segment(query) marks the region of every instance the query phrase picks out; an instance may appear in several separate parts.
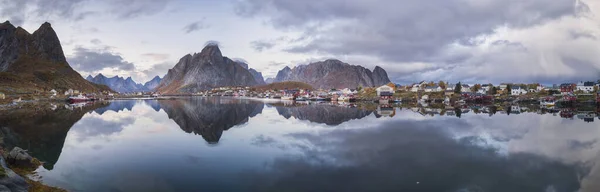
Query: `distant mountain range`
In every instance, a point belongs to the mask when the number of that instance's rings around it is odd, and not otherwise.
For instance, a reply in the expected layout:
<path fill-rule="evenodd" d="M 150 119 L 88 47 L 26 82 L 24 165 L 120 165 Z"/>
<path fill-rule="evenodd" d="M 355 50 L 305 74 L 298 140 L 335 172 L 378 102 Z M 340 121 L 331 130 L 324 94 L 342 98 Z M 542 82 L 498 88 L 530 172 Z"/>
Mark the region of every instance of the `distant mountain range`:
<path fill-rule="evenodd" d="M 315 88 L 331 89 L 332 88 L 356 88 L 360 86 L 367 87 L 371 87 L 380 86 L 391 82 L 385 70 L 378 66 L 372 71 L 361 66 L 352 65 L 333 59 L 299 66 L 292 69 L 286 66 L 285 68 L 279 71 L 273 82 L 295 81 L 302 82 L 309 84 Z"/>
<path fill-rule="evenodd" d="M 208 45 L 199 53 L 193 55 L 189 54 L 180 59 L 173 69 L 170 69 L 160 84 L 156 89 L 160 92 L 164 94 L 189 93 L 193 93 L 217 87 L 230 86 L 254 86 L 260 84 L 262 77 L 259 73 L 252 74 L 242 62 L 237 62 L 223 56 L 218 46 L 214 45 Z M 254 77 L 259 75 L 261 77 L 258 82 Z"/>
<path fill-rule="evenodd" d="M 131 77 L 126 78 L 122 77 L 116 76 L 109 78 L 100 73 L 97 76 L 93 77 L 91 75 L 86 78 L 87 81 L 102 85 L 105 85 L 111 88 L 111 89 L 120 93 L 143 92 L 151 91 L 155 88 L 160 84 L 161 78 L 157 76 L 148 82 L 143 85 L 135 82 Z"/>
<path fill-rule="evenodd" d="M 85 80 L 79 73 L 72 69 L 66 60 L 63 50 L 57 35 L 49 23 L 42 24 L 40 28 L 31 34 L 21 27 L 15 27 L 8 21 L 0 24 L 0 92 L 20 94 L 24 94 L 38 92 L 46 92 L 52 89 L 62 92 L 70 89 L 79 90 L 85 92 L 93 92 L 110 91 L 108 87 L 91 83 Z"/>
<path fill-rule="evenodd" d="M 231 86 L 255 86 L 289 81 L 306 83 L 315 88 L 355 88 L 360 86 L 367 87 L 379 86 L 390 82 L 386 71 L 380 67 L 376 67 L 373 71 L 357 65 L 352 65 L 333 59 L 299 66 L 292 68 L 286 67 L 279 71 L 276 77 L 265 80 L 262 73 L 250 67 L 244 61 L 235 61 L 223 56 L 217 44 L 212 44 L 205 46 L 200 53 L 190 54 L 183 56 L 174 67 L 168 71 L 163 80 L 158 76 L 143 84 L 137 83 L 131 79 L 117 76 L 109 78 L 101 74 L 94 77 L 88 76 L 87 81 L 68 64 L 64 55 L 59 39 L 49 23 L 45 23 L 32 34 L 19 27 L 15 27 L 8 21 L 0 24 L 0 92 L 15 93 L 29 93 L 47 91 L 55 89 L 60 92 L 69 89 L 79 90 L 85 92 L 95 92 L 112 90 L 123 93 L 145 91 L 157 91 L 164 94 L 193 93 L 218 87 Z"/>

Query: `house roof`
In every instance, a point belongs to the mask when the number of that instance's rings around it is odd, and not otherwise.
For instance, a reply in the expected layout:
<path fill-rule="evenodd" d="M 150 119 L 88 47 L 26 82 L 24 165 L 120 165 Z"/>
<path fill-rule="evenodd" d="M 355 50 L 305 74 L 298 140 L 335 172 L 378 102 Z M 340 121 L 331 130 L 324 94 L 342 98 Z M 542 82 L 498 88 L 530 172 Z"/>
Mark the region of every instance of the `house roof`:
<path fill-rule="evenodd" d="M 594 86 L 594 82 L 584 82 L 583 85 L 586 86 Z"/>
<path fill-rule="evenodd" d="M 564 83 L 560 85 L 561 87 L 566 86 L 572 86 L 573 84 L 568 83 Z"/>
<path fill-rule="evenodd" d="M 435 89 L 439 88 L 439 86 L 427 86 L 426 89 Z"/>

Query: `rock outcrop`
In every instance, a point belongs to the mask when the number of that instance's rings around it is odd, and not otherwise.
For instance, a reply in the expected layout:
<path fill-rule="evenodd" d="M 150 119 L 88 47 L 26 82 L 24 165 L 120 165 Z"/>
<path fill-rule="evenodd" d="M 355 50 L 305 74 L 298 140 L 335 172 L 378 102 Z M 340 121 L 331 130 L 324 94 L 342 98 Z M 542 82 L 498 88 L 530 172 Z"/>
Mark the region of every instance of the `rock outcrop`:
<path fill-rule="evenodd" d="M 96 76 L 95 77 L 89 76 L 85 79 L 88 81 L 96 84 L 105 85 L 112 89 L 113 90 L 122 93 L 140 92 L 148 91 L 148 90 L 144 85 L 136 83 L 131 77 L 126 78 L 126 79 L 122 77 L 116 76 L 109 78 L 100 73 Z"/>
<path fill-rule="evenodd" d="M 313 63 L 306 65 L 301 65 L 292 69 L 287 66 L 278 72 L 274 82 L 294 81 L 303 82 L 311 85 L 315 88 L 331 89 L 332 88 L 355 88 L 360 86 L 367 87 L 374 87 L 383 85 L 389 83 L 390 81 L 385 70 L 377 66 L 373 72 L 361 66 L 352 65 L 336 60 L 327 60 L 320 62 Z"/>
<path fill-rule="evenodd" d="M 82 78 L 80 74 L 73 70 L 67 62 L 57 35 L 49 23 L 42 24 L 40 28 L 31 34 L 22 28 L 13 26 L 9 21 L 0 24 L 0 91 L 4 90 L 7 92 L 26 93 L 47 91 L 54 89 L 60 92 L 70 89 L 79 90 L 85 92 L 97 92 L 110 90 L 105 86 L 101 86 L 88 82 Z"/>
<path fill-rule="evenodd" d="M 217 87 L 230 86 L 253 86 L 258 84 L 254 77 L 248 70 L 229 58 L 223 57 L 219 48 L 217 45 L 208 45 L 199 53 L 189 54 L 180 59 L 173 69 L 170 69 L 167 74 L 156 89 L 159 92 L 164 94 L 193 93 Z"/>
<path fill-rule="evenodd" d="M 8 154 L 6 158 L 6 159 L 9 164 L 21 167 L 31 167 L 35 166 L 33 162 L 33 157 L 32 157 L 24 150 L 18 147 L 14 147 Z"/>

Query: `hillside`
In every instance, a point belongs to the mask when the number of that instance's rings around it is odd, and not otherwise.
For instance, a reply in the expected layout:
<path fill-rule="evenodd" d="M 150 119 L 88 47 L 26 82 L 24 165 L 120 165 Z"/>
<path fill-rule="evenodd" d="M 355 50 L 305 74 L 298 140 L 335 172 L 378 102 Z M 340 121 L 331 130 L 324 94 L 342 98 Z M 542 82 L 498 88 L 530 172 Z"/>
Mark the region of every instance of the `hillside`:
<path fill-rule="evenodd" d="M 87 81 L 67 63 L 59 40 L 57 35 L 49 23 L 45 23 L 37 30 L 32 35 L 21 27 L 15 28 L 9 21 L 0 24 L 0 91 L 9 94 L 26 94 L 43 93 L 53 89 L 59 92 L 63 92 L 69 89 L 79 90 L 85 92 L 91 92 L 110 91 L 108 87 L 91 83 Z"/>
<path fill-rule="evenodd" d="M 285 82 L 278 82 L 265 85 L 259 86 L 254 87 L 255 89 L 263 91 L 266 90 L 276 90 L 295 89 L 304 89 L 313 90 L 313 88 L 311 85 L 301 82 L 287 81 Z"/>

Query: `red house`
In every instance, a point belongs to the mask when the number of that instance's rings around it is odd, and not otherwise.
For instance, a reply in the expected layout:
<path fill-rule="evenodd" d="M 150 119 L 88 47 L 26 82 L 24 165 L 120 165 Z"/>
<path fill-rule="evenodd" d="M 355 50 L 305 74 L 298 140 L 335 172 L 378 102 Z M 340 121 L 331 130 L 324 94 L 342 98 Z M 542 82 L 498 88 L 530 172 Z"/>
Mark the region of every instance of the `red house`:
<path fill-rule="evenodd" d="M 565 83 L 567 84 L 561 84 L 560 86 L 561 92 L 564 96 L 564 94 L 573 93 L 575 89 L 576 85 L 575 84 L 571 84 Z"/>

